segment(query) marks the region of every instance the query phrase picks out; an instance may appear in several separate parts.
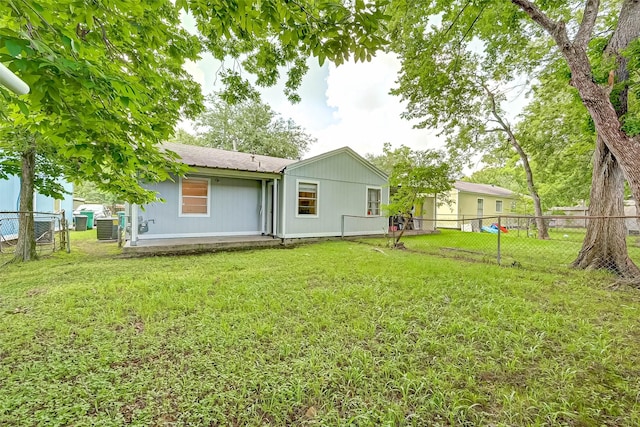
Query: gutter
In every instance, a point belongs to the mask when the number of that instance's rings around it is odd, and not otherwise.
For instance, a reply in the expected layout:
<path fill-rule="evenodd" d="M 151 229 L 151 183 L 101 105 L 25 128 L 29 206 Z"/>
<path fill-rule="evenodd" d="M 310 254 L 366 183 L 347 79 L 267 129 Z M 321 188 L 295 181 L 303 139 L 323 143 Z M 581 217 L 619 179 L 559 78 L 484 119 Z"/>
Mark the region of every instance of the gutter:
<path fill-rule="evenodd" d="M 0 63 L 0 84 L 6 87 L 10 90 L 18 95 L 24 95 L 30 93 L 30 87 L 22 80 L 18 77 L 11 71 L 7 67 Z"/>

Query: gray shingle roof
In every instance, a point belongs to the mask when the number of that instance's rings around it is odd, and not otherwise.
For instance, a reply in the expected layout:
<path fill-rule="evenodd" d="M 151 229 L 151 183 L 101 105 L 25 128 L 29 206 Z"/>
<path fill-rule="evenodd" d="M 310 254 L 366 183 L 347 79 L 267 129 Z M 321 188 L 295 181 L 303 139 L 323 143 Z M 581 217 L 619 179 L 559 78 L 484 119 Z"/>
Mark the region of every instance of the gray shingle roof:
<path fill-rule="evenodd" d="M 474 193 L 489 195 L 506 197 L 510 197 L 514 195 L 514 192 L 505 188 L 500 187 L 488 184 L 483 184 L 473 183 L 461 181 L 456 181 L 454 185 L 455 188 L 460 191 Z"/>
<path fill-rule="evenodd" d="M 297 162 L 297 160 L 286 159 L 246 153 L 222 150 L 213 148 L 172 143 L 163 143 L 162 147 L 174 152 L 180 156 L 182 162 L 190 166 L 257 172 L 274 173 L 279 173 L 288 165 Z"/>

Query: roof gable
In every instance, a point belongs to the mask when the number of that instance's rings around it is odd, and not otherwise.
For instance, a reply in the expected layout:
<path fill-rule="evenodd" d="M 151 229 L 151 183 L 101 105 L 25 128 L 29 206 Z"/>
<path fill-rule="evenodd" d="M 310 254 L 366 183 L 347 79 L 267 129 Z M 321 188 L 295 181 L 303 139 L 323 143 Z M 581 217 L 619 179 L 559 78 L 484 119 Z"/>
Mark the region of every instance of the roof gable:
<path fill-rule="evenodd" d="M 456 181 L 454 184 L 454 188 L 461 192 L 481 194 L 503 197 L 512 197 L 516 194 L 514 192 L 508 189 L 489 184 L 484 184 L 474 183 L 462 181 Z"/>
<path fill-rule="evenodd" d="M 287 165 L 298 162 L 296 160 L 286 159 L 255 154 L 223 150 L 214 148 L 181 144 L 173 143 L 163 143 L 162 148 L 175 152 L 180 158 L 183 163 L 189 166 L 231 170 L 255 172 L 274 173 L 280 173 Z"/>
<path fill-rule="evenodd" d="M 345 146 L 322 154 L 287 165 L 282 169 L 292 170 L 326 159 L 343 154 L 347 154 L 384 180 L 388 180 L 388 176 L 383 172 L 357 153 L 349 147 Z"/>

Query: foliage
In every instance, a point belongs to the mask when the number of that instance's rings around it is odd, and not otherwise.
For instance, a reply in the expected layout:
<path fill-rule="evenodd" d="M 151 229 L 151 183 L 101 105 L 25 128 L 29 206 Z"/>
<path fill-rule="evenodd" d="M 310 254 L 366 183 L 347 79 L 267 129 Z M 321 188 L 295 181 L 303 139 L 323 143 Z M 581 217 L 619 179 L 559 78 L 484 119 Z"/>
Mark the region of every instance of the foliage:
<path fill-rule="evenodd" d="M 8 118 L 0 128 L 0 143 L 5 152 L 12 150 L 11 134 L 17 130 L 33 136 L 37 143 L 36 151 L 62 168 L 66 177 L 74 181 L 91 180 L 102 190 L 120 194 L 132 200 L 150 200 L 155 196 L 137 186 L 138 179 L 154 181 L 168 177 L 168 171 L 180 172 L 180 168 L 174 165 L 161 154 L 156 144 L 170 135 L 181 113 L 191 115 L 199 111 L 202 102 L 198 86 L 181 66 L 186 59 L 196 59 L 199 49 L 198 39 L 180 29 L 178 11 L 170 2 L 150 0 L 133 3 L 114 1 L 82 3 L 70 0 L 5 2 L 0 7 L 0 60 L 31 86 L 31 93 L 19 98 L 0 88 L 0 94 L 8 103 L 5 108 Z"/>
<path fill-rule="evenodd" d="M 170 137 L 168 141 L 170 142 L 189 145 L 197 145 L 198 140 L 197 136 L 191 134 L 183 129 L 178 128 L 172 137 Z"/>
<path fill-rule="evenodd" d="M 452 188 L 454 169 L 441 151 L 423 151 L 413 150 L 405 146 L 392 150 L 390 144 L 385 144 L 383 156 L 389 159 L 393 159 L 393 166 L 388 181 L 392 190 L 389 204 L 383 208 L 390 215 L 401 215 L 404 219 L 404 232 L 412 211 L 416 205 L 421 205 L 427 197 L 439 195 L 447 192 Z M 401 232 L 395 242 L 396 246 L 404 234 Z"/>
<path fill-rule="evenodd" d="M 512 151 L 510 147 L 502 146 L 483 155 L 481 159 L 483 167 L 473 172 L 468 176 L 462 178 L 463 181 L 485 184 L 491 184 L 512 190 L 513 192 L 527 194 L 527 186 L 526 179 L 523 168 L 518 164 L 519 160 L 519 156 Z"/>
<path fill-rule="evenodd" d="M 256 85 L 261 86 L 272 86 L 278 80 L 283 69 L 287 69 L 287 80 L 285 84 L 285 94 L 294 102 L 300 100 L 295 90 L 300 84 L 307 69 L 306 60 L 312 56 L 318 58 L 321 66 L 327 59 L 339 65 L 352 56 L 357 61 L 369 61 L 376 50 L 386 45 L 386 41 L 381 35 L 388 17 L 384 13 L 389 0 L 361 1 L 328 0 L 320 2 L 280 1 L 265 2 L 254 0 L 230 3 L 220 0 L 205 2 L 197 0 L 178 0 L 175 4 L 193 15 L 208 51 L 221 61 L 230 60 L 234 66 L 225 68 L 221 73 L 221 79 L 226 88 L 222 94 L 223 100 L 232 103 L 249 98 L 256 93 L 248 79 L 241 74 L 242 70 L 256 76 Z"/>
<path fill-rule="evenodd" d="M 235 64 L 242 55 L 244 70 L 257 76 L 257 85 L 273 85 L 279 76 L 279 67 L 289 66 L 288 93 L 292 99 L 306 67 L 304 60 L 310 55 L 340 63 L 353 54 L 356 60 L 366 60 L 385 42 L 377 33 L 384 22 L 384 1 L 348 4 L 336 0 L 310 5 L 288 2 L 205 3 L 195 0 L 146 0 L 134 3 L 115 0 L 88 3 L 75 0 L 11 0 L 0 5 L 0 60 L 32 87 L 29 95 L 17 97 L 0 87 L 0 97 L 7 104 L 1 109 L 7 118 L 0 130 L 0 149 L 9 149 L 11 140 L 6 132 L 17 129 L 35 135 L 40 142 L 37 151 L 56 156 L 51 161 L 64 167 L 66 176 L 75 181 L 92 180 L 101 189 L 137 202 L 151 201 L 156 195 L 137 186 L 138 179 L 151 182 L 167 179 L 170 173 L 182 173 L 184 168 L 172 162 L 172 156 L 159 151 L 158 143 L 169 138 L 180 115 L 193 116 L 202 110 L 201 90 L 182 66 L 186 60 L 197 60 L 202 41 L 217 58 L 231 57 Z M 220 78 L 229 86 L 226 96 L 237 99 L 246 82 L 237 69 L 226 69 Z M 180 26 L 180 10 L 190 12 L 196 19 L 202 38 L 189 35 Z"/>
<path fill-rule="evenodd" d="M 94 203 L 112 205 L 121 202 L 121 199 L 111 193 L 107 193 L 99 190 L 95 184 L 91 182 L 83 182 L 75 185 L 74 188 L 74 196 L 80 198 L 85 199 L 86 203 Z"/>
<path fill-rule="evenodd" d="M 217 148 L 284 158 L 297 159 L 301 157 L 316 140 L 305 131 L 291 119 L 285 120 L 273 111 L 269 105 L 264 103 L 258 98 L 253 98 L 234 104 L 229 104 L 219 97 L 215 95 L 209 98 L 211 105 L 198 119 L 197 126 L 200 131 L 195 144 Z"/>
<path fill-rule="evenodd" d="M 3 266 L 0 284 L 0 374 L 2 381 L 0 425 L 70 424 L 79 425 L 302 425 L 440 425 L 638 425 L 639 421 L 637 367 L 640 363 L 640 343 L 628 337 L 638 332 L 637 314 L 640 306 L 638 291 L 606 289 L 610 282 L 592 272 L 550 273 L 430 256 L 418 252 L 372 251 L 370 246 L 352 242 L 329 242 L 286 250 L 277 249 L 193 256 L 120 259 L 115 244 L 96 243 L 94 232 L 72 233 L 73 253 L 57 255 L 34 265 Z M 444 247 L 456 236 L 446 232 L 441 235 L 410 237 L 413 246 L 420 248 L 437 238 Z"/>
<path fill-rule="evenodd" d="M 4 142 L 0 139 L 0 179 L 7 179 L 11 176 L 21 176 L 21 153 L 25 151 L 30 143 L 34 141 L 37 146 L 41 147 L 41 151 L 36 153 L 36 165 L 34 181 L 35 187 L 39 189 L 40 194 L 60 199 L 64 198 L 65 190 L 61 183 L 59 178 L 64 174 L 64 168 L 57 162 L 55 153 L 47 145 L 42 143 L 42 139 L 37 135 L 32 135 L 25 131 L 18 128 L 19 129 L 4 129 L 4 137 L 7 138 Z"/>
<path fill-rule="evenodd" d="M 383 144 L 383 153 L 379 155 L 375 155 L 371 153 L 367 153 L 365 156 L 366 159 L 375 166 L 389 176 L 391 175 L 393 171 L 394 165 L 401 162 L 406 151 L 407 150 L 396 150 L 392 149 L 392 145 L 389 141 Z"/>
<path fill-rule="evenodd" d="M 286 91 L 291 99 L 297 99 L 295 92 L 306 69 L 305 57 L 312 54 L 322 62 L 327 58 L 339 64 L 353 53 L 356 60 L 369 60 L 372 52 L 386 43 L 377 34 L 383 24 L 385 0 L 367 3 L 343 4 L 342 0 L 331 0 L 312 5 L 289 2 L 202 2 L 198 0 L 146 0 L 135 2 L 108 0 L 89 2 L 74 0 L 8 0 L 0 4 L 0 60 L 31 86 L 31 94 L 19 98 L 0 86 L 0 151 L 10 159 L 0 164 L 3 169 L 23 162 L 28 151 L 30 160 L 34 151 L 60 169 L 67 179 L 76 182 L 93 181 L 100 190 L 137 203 L 154 201 L 156 194 L 137 185 L 140 181 L 157 182 L 185 172 L 187 167 L 174 161 L 176 154 L 160 150 L 159 142 L 169 139 L 180 116 L 193 117 L 203 108 L 201 91 L 183 66 L 186 60 L 197 60 L 202 43 L 220 59 L 230 56 L 236 63 L 242 55 L 245 70 L 257 76 L 257 85 L 274 85 L 279 75 L 279 66 L 289 66 Z M 228 99 L 236 100 L 252 92 L 236 68 L 221 72 Z M 193 13 L 202 37 L 190 36 L 180 25 L 180 11 Z M 29 141 L 28 150 L 20 152 L 12 145 L 12 132 L 24 133 Z M 24 193 L 21 200 L 31 199 L 34 177 L 31 172 L 22 178 Z M 36 189 L 45 194 L 55 194 L 59 189 L 49 186 L 55 180 L 42 180 Z M 20 237 L 20 247 L 27 239 L 32 247 L 33 239 Z"/>
<path fill-rule="evenodd" d="M 533 100 L 525 109 L 522 119 L 517 128 L 520 134 L 527 135 L 522 141 L 534 164 L 539 183 L 540 194 L 547 208 L 554 206 L 572 206 L 588 199 L 591 186 L 592 160 L 596 135 L 592 121 L 574 89 L 566 85 L 564 79 L 568 71 L 564 65 L 558 64 L 554 67 L 548 67 L 546 72 L 541 74 L 533 90 Z"/>

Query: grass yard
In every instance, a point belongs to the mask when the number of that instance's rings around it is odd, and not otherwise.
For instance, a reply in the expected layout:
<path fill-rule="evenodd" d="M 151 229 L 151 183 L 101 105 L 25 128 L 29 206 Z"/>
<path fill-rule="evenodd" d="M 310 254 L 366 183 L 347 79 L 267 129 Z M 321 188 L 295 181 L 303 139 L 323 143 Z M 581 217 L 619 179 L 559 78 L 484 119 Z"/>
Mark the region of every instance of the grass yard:
<path fill-rule="evenodd" d="M 293 248 L 190 256 L 121 259 L 114 244 L 97 243 L 94 232 L 72 233 L 73 253 L 58 253 L 39 262 L 0 267 L 0 425 L 323 425 L 640 425 L 640 291 L 629 289 L 610 290 L 611 276 L 578 272 L 549 273 L 471 262 L 408 251 L 372 250 L 372 246 L 354 242 L 330 242 Z M 408 248 L 424 245 L 432 235 L 405 239 Z"/>

